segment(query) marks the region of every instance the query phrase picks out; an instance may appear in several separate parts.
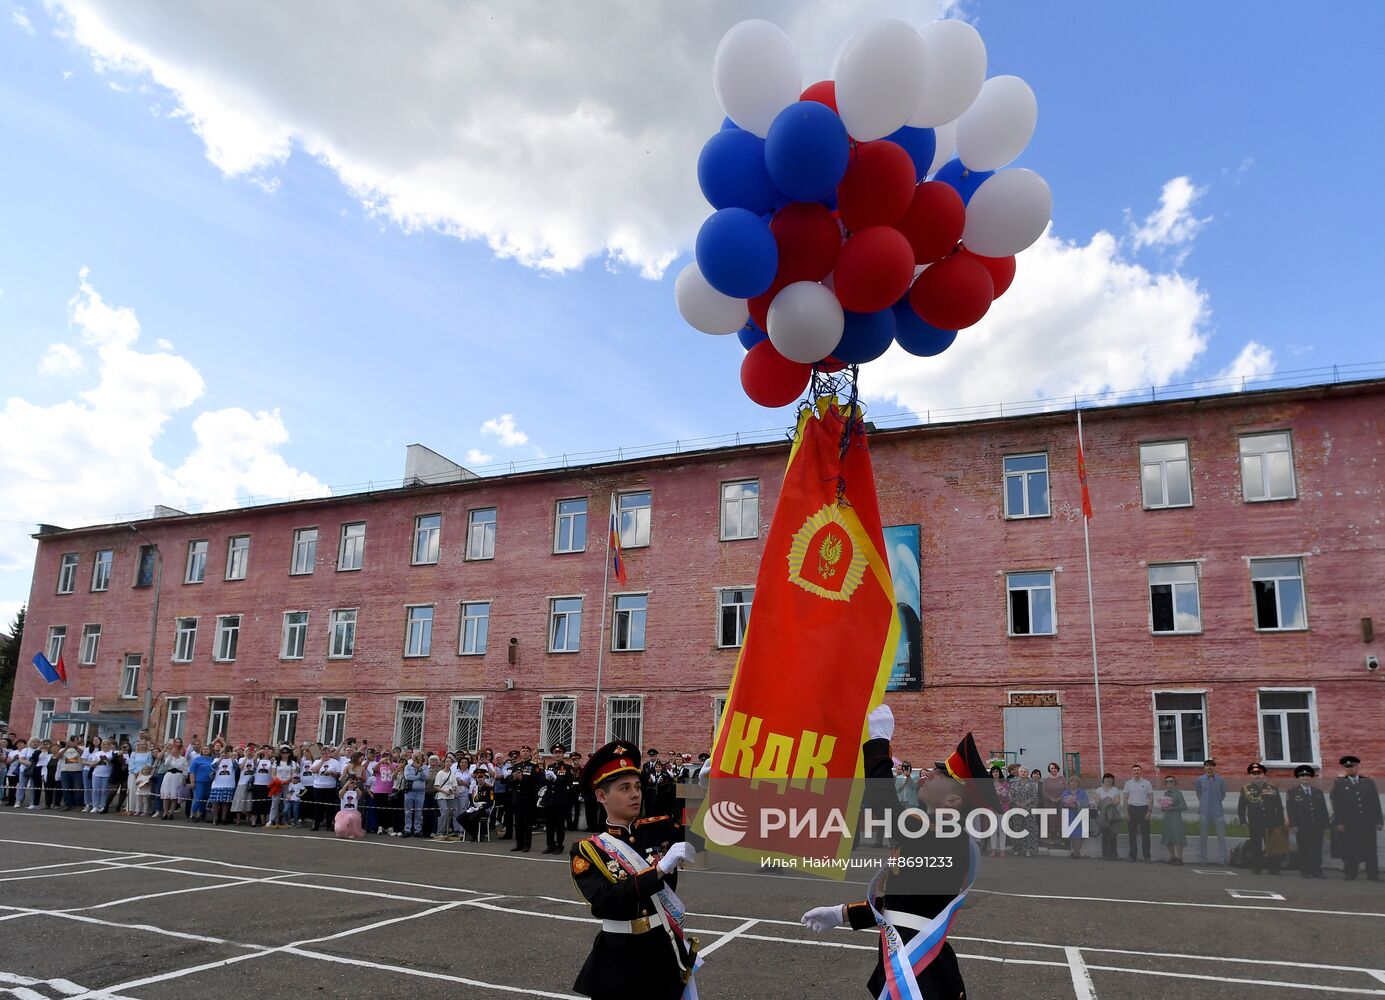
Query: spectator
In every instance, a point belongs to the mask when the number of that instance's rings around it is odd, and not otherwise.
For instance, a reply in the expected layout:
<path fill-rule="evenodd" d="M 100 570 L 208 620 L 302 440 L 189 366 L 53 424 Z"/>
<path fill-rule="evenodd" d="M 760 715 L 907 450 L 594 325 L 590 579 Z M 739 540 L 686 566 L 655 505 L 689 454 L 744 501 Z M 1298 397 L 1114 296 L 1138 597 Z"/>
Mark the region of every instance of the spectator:
<path fill-rule="evenodd" d="M 1164 790 L 1159 802 L 1162 813 L 1161 840 L 1168 855 L 1166 863 L 1176 865 L 1183 865 L 1183 853 L 1186 841 L 1183 812 L 1187 805 L 1183 792 L 1178 788 L 1176 776 L 1167 774 L 1164 779 Z"/>
<path fill-rule="evenodd" d="M 224 748 L 215 762 L 208 790 L 209 799 L 212 810 L 212 822 L 216 825 L 223 825 L 229 822 L 229 813 L 238 783 L 239 768 L 229 748 Z"/>
<path fill-rule="evenodd" d="M 82 777 L 85 767 L 82 758 L 83 751 L 78 738 L 72 737 L 62 753 L 62 760 L 60 766 L 60 781 L 63 792 L 63 811 L 70 811 L 81 806 L 82 800 Z"/>
<path fill-rule="evenodd" d="M 421 751 L 416 751 L 404 769 L 404 799 L 405 809 L 403 838 L 422 836 L 423 808 L 428 779 L 428 770 Z"/>
<path fill-rule="evenodd" d="M 1079 777 L 1075 775 L 1067 778 L 1066 787 L 1060 799 L 1063 823 L 1060 829 L 1060 837 L 1063 829 L 1071 829 L 1072 833 L 1067 837 L 1067 845 L 1073 858 L 1083 858 L 1084 838 L 1080 821 L 1086 816 L 1090 802 L 1086 791 L 1081 788 Z"/>
<path fill-rule="evenodd" d="M 92 812 L 105 812 L 111 793 L 110 781 L 113 771 L 113 760 L 116 754 L 114 742 L 108 739 L 102 742 L 93 770 L 93 801 Z"/>
<path fill-rule="evenodd" d="M 1048 774 L 1042 781 L 1042 789 L 1043 807 L 1060 811 L 1062 804 L 1062 800 L 1067 788 L 1067 782 L 1063 777 L 1060 765 L 1051 761 L 1047 768 Z M 1051 833 L 1052 846 L 1067 846 L 1064 842 L 1061 825 L 1055 824 Z"/>
<path fill-rule="evenodd" d="M 141 815 L 145 814 L 137 806 L 136 802 L 139 792 L 137 785 L 138 777 L 146 766 L 150 766 L 152 771 L 153 754 L 147 741 L 138 739 L 133 750 L 130 754 L 128 760 L 128 791 L 125 815 Z"/>
<path fill-rule="evenodd" d="M 912 766 L 909 761 L 902 761 L 896 768 L 895 786 L 896 796 L 903 806 L 907 808 L 918 808 L 918 782 L 914 775 Z"/>
<path fill-rule="evenodd" d="M 1198 800 L 1200 835 L 1200 860 L 1204 863 L 1210 863 L 1207 851 L 1208 828 L 1212 825 L 1217 835 L 1219 850 L 1218 864 L 1226 865 L 1228 861 L 1224 802 L 1227 791 L 1226 781 L 1216 773 L 1217 762 L 1210 758 L 1204 761 L 1204 773 L 1195 780 L 1194 790 Z"/>
<path fill-rule="evenodd" d="M 366 836 L 362 824 L 362 816 L 359 808 L 362 794 L 357 778 L 353 775 L 348 775 L 339 794 L 340 807 L 334 818 L 334 831 L 337 838 L 344 839 L 362 839 Z"/>
<path fill-rule="evenodd" d="M 1005 771 L 997 764 L 991 767 L 990 772 L 993 781 L 996 797 L 999 803 L 998 819 L 1002 819 L 1004 814 L 1010 807 L 1010 786 L 1005 777 Z M 1006 836 L 1002 823 L 998 822 L 995 832 L 989 840 L 989 853 L 993 856 L 1001 858 L 1006 857 Z"/>
<path fill-rule="evenodd" d="M 161 820 L 172 820 L 186 793 L 186 773 L 189 763 L 180 740 L 173 740 L 165 744 L 163 758 L 166 765 L 160 788 L 161 808 Z M 93 803 L 95 798 L 95 779 L 93 771 Z"/>
<path fill-rule="evenodd" d="M 1010 798 L 1013 808 L 1030 811 L 1025 822 L 1025 835 L 1013 838 L 1014 853 L 1021 857 L 1032 857 L 1037 854 L 1039 834 L 1038 817 L 1031 811 L 1039 807 L 1042 792 L 1039 783 L 1031 777 L 1028 770 L 1021 765 L 1017 769 L 1015 778 L 1011 783 Z"/>
<path fill-rule="evenodd" d="M 441 766 L 437 768 L 433 780 L 433 788 L 438 814 L 437 827 L 432 839 L 443 841 L 454 841 L 458 839 L 452 828 L 454 820 L 458 786 L 458 777 L 455 756 L 449 752 Z"/>
<path fill-rule="evenodd" d="M 1101 835 L 1102 849 L 1102 860 L 1114 861 L 1118 859 L 1118 834 L 1121 815 L 1121 791 L 1116 788 L 1114 775 L 1109 772 L 1103 775 L 1101 786 L 1095 791 L 1092 797 L 1096 810 L 1096 822 Z"/>
<path fill-rule="evenodd" d="M 300 776 L 296 772 L 290 779 L 284 795 L 283 809 L 283 824 L 294 827 L 302 827 L 302 821 L 300 815 L 300 808 L 304 790 Z"/>
<path fill-rule="evenodd" d="M 1126 815 L 1129 840 L 1129 862 L 1139 861 L 1137 848 L 1142 849 L 1144 862 L 1151 862 L 1151 835 L 1149 817 L 1153 796 L 1153 786 L 1142 774 L 1141 764 L 1134 764 L 1131 768 L 1131 778 L 1126 781 L 1122 790 L 1122 805 Z"/>

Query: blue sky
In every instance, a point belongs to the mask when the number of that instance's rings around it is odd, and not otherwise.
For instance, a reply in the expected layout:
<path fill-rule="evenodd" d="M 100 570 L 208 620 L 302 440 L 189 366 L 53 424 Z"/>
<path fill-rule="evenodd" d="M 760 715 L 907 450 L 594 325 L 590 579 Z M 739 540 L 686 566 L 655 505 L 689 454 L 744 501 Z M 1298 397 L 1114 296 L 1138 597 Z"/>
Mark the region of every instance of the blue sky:
<path fill-rule="evenodd" d="M 196 505 L 400 477 L 405 444 L 418 440 L 464 463 L 472 449 L 500 462 L 788 425 L 788 414 L 756 408 L 738 387 L 739 346 L 689 330 L 676 315 L 671 292 L 702 212 L 693 170 L 700 140 L 719 124 L 709 76 L 716 39 L 742 15 L 778 20 L 814 65 L 884 5 L 643 5 L 553 26 L 508 10 L 473 51 L 476 11 L 445 4 L 396 19 L 383 7 L 328 27 L 261 3 L 222 15 L 132 4 L 118 14 L 77 1 L 0 7 L 0 401 L 0 609 L 5 621 L 29 590 L 32 522 L 80 523 L 164 503 Z M 1353 2 L 1314 18 L 1296 6 L 1155 5 L 983 3 L 961 8 L 987 41 L 990 72 L 1022 75 L 1039 96 L 1039 130 L 1018 163 L 1046 176 L 1056 196 L 1053 232 L 1019 259 L 1020 279 L 974 335 L 942 358 L 867 366 L 862 386 L 877 413 L 1028 398 L 1176 380 L 1384 359 L 1366 277 L 1381 270 L 1379 38 L 1385 37 L 1385 6 Z M 123 417 L 122 393 L 142 400 L 120 449 L 102 435 Z M 921 24 L 921 4 L 893 5 Z"/>

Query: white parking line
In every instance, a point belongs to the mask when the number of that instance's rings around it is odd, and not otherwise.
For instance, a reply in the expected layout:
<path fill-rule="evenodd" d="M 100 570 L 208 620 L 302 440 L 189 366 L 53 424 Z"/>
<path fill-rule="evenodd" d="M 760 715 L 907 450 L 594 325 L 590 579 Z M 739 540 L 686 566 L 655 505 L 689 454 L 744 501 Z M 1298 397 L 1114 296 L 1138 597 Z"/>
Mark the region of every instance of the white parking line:
<path fill-rule="evenodd" d="M 700 955 L 705 956 L 715 951 L 719 948 L 742 934 L 759 922 L 754 919 L 747 919 L 733 929 L 724 933 L 717 940 L 706 947 L 700 949 Z"/>
<path fill-rule="evenodd" d="M 1079 948 L 1069 946 L 1064 949 L 1070 971 L 1076 1000 L 1096 1000 L 1094 985 L 1089 971 Z"/>

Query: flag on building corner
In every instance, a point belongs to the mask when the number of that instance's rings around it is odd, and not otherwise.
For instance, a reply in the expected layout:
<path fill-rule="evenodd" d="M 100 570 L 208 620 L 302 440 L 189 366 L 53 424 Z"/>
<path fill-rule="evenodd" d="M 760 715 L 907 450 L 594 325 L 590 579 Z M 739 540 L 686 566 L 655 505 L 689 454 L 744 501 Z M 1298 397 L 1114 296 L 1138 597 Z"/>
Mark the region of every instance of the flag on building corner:
<path fill-rule="evenodd" d="M 62 665 L 62 656 L 59 657 L 59 665 L 55 667 L 42 653 L 36 653 L 31 661 L 46 682 L 50 684 L 61 680 L 66 683 L 65 670 Z"/>
<path fill-rule="evenodd" d="M 1093 517 L 1093 513 L 1088 485 L 1088 480 L 1082 443 L 1080 435 L 1077 446 L 1077 470 L 1081 488 L 1081 500 L 1084 517 L 1089 520 Z"/>
<path fill-rule="evenodd" d="M 611 562 L 611 568 L 621 586 L 627 585 L 627 576 L 620 545 L 620 535 L 618 527 L 617 515 L 613 507 L 610 522 L 609 546 Z"/>

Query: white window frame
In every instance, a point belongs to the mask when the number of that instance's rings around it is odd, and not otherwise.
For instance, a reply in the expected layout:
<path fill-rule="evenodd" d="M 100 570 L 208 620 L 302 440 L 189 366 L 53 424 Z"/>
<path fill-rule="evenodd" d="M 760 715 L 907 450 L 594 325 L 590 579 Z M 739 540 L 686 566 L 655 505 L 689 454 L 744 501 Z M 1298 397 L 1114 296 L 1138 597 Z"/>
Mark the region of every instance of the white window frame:
<path fill-rule="evenodd" d="M 1149 618 L 1148 625 L 1151 635 L 1159 636 L 1180 635 L 1197 635 L 1203 633 L 1203 623 L 1201 607 L 1201 565 L 1195 561 L 1171 562 L 1151 563 L 1147 565 L 1147 585 L 1149 604 Z M 1167 630 L 1156 630 L 1154 626 L 1153 590 L 1155 586 L 1170 586 L 1175 628 Z M 1177 627 L 1178 588 L 1193 586 L 1196 599 L 1198 624 L 1196 629 L 1181 629 Z M 1190 585 L 1187 581 L 1180 581 L 1170 584 L 1155 584 L 1148 575 L 1157 568 L 1184 567 L 1191 567 L 1193 571 L 1193 580 Z"/>
<path fill-rule="evenodd" d="M 1238 438 L 1238 462 L 1240 469 L 1243 501 L 1247 503 L 1272 502 L 1297 499 L 1297 477 L 1294 458 L 1295 453 L 1292 432 L 1286 429 L 1241 433 Z M 1271 454 L 1280 454 L 1288 452 L 1290 479 L 1290 493 L 1283 496 L 1272 496 L 1268 464 L 1264 457 Z M 1247 442 L 1255 439 L 1281 435 L 1286 439 L 1287 449 L 1269 449 L 1251 452 L 1248 456 L 1244 449 Z M 1259 458 L 1260 488 L 1264 495 L 1250 496 L 1246 466 L 1247 457 Z"/>
<path fill-rule="evenodd" d="M 1211 746 L 1207 689 L 1159 689 L 1151 690 L 1151 703 L 1153 726 L 1153 745 L 1152 756 L 1157 766 L 1168 767 L 1199 767 L 1210 755 Z M 1179 717 L 1177 732 L 1178 749 L 1181 755 L 1184 749 L 1182 723 L 1181 716 L 1194 713 L 1192 709 L 1177 709 L 1161 710 L 1158 706 L 1158 695 L 1197 695 L 1201 700 L 1201 707 L 1198 712 L 1202 717 L 1202 727 L 1204 739 L 1203 754 L 1195 761 L 1162 758 L 1161 754 L 1159 726 L 1160 715 L 1174 715 Z"/>
<path fill-rule="evenodd" d="M 590 502 L 588 497 L 570 497 L 557 500 L 555 504 L 555 519 L 553 549 L 553 554 L 566 554 L 585 552 L 587 532 L 590 522 Z M 564 548 L 560 545 L 565 520 L 568 528 L 569 544 L 576 535 L 576 526 L 579 519 L 582 525 L 582 541 L 580 546 Z M 581 513 L 563 511 L 563 504 L 582 503 Z"/>
<path fill-rule="evenodd" d="M 449 747 L 455 752 L 477 753 L 482 745 L 482 738 L 485 712 L 484 695 L 456 696 L 451 699 L 451 722 L 449 736 Z M 461 719 L 459 709 L 462 704 L 476 704 L 475 746 L 461 746 L 459 732 Z"/>
<path fill-rule="evenodd" d="M 726 694 L 720 694 L 712 696 L 712 745 L 714 745 L 721 721 L 724 715 L 728 699 Z"/>
<path fill-rule="evenodd" d="M 126 653 L 123 657 L 119 682 L 118 697 L 122 700 L 133 700 L 139 697 L 139 683 L 142 666 L 142 654 L 136 653 Z"/>
<path fill-rule="evenodd" d="M 238 655 L 239 633 L 244 616 L 240 614 L 217 615 L 217 621 L 214 639 L 213 658 L 214 662 L 230 663 L 235 661 Z M 234 631 L 234 641 L 229 644 L 233 647 L 229 657 L 222 655 L 224 649 L 223 634 Z M 230 627 L 226 623 L 232 618 L 236 619 L 235 627 Z"/>
<path fill-rule="evenodd" d="M 62 658 L 66 640 L 67 628 L 66 624 L 49 627 L 45 656 L 55 666 Z"/>
<path fill-rule="evenodd" d="M 1051 517 L 1053 505 L 1051 469 L 1048 451 L 1036 451 L 1002 455 L 1002 506 L 1005 519 L 1009 520 L 1028 519 Z M 1043 475 L 1046 484 L 1047 510 L 1039 513 L 1030 513 L 1030 476 Z M 1013 472 L 1006 470 L 1005 463 L 1012 459 L 1038 458 L 1043 458 L 1045 467 L 1041 470 L 1018 470 Z M 1009 481 L 1013 478 L 1021 480 L 1021 493 L 1024 504 L 1024 511 L 1019 513 L 1009 510 Z"/>
<path fill-rule="evenodd" d="M 230 696 L 208 696 L 208 718 L 206 732 L 206 737 L 209 742 L 220 736 L 225 737 L 229 730 L 230 715 L 234 698 Z M 218 730 L 216 723 L 218 716 L 223 717 L 223 726 Z M 224 711 L 218 709 L 218 703 L 225 703 Z"/>
<path fill-rule="evenodd" d="M 1283 687 L 1262 687 L 1256 689 L 1256 708 L 1260 759 L 1266 766 L 1291 767 L 1305 763 L 1321 769 L 1320 735 L 1318 721 L 1318 707 L 1316 687 L 1287 686 Z M 1308 695 L 1308 709 L 1312 758 L 1308 760 L 1280 760 L 1270 759 L 1266 752 L 1265 729 L 1264 722 L 1266 711 L 1260 707 L 1260 695 L 1264 693 L 1299 693 Z M 1284 724 L 1285 752 L 1290 749 L 1288 736 L 1287 713 L 1299 710 L 1271 709 L 1268 714 L 1285 716 Z"/>
<path fill-rule="evenodd" d="M 345 739 L 349 698 L 343 697 L 329 697 L 325 696 L 320 699 L 320 707 L 317 741 L 325 746 L 342 746 Z M 341 702 L 341 707 L 339 711 L 328 707 L 330 702 Z M 329 719 L 333 721 L 333 732 L 329 732 L 328 725 Z"/>
<path fill-rule="evenodd" d="M 1140 442 L 1140 485 L 1143 510 L 1187 508 L 1194 506 L 1194 495 L 1189 442 L 1186 438 Z M 1169 501 L 1169 489 L 1168 466 L 1182 461 L 1185 467 L 1188 484 L 1188 503 L 1173 503 Z M 1150 503 L 1144 492 L 1144 474 L 1147 467 L 1158 467 L 1162 502 Z M 1179 459 L 1163 459 L 1145 460 L 1144 449 L 1170 446 L 1180 444 L 1183 448 L 1183 457 Z"/>
<path fill-rule="evenodd" d="M 166 698 L 165 741 L 170 740 L 184 738 L 187 731 L 187 720 L 189 709 L 189 698 L 182 696 L 171 696 Z"/>
<path fill-rule="evenodd" d="M 328 659 L 339 660 L 351 659 L 354 655 L 354 649 L 359 621 L 359 608 L 334 608 L 329 611 L 329 642 Z M 338 652 L 338 633 L 344 636 L 349 633 L 349 649 L 345 652 Z M 349 621 L 338 617 L 350 613 Z"/>
<path fill-rule="evenodd" d="M 396 697 L 396 706 L 393 745 L 410 750 L 422 748 L 425 744 L 427 701 L 426 696 L 401 696 Z M 418 702 L 421 707 L 418 714 L 419 722 L 419 741 L 417 746 L 407 746 L 403 738 L 404 704 Z"/>
<path fill-rule="evenodd" d="M 91 712 L 93 697 L 75 697 L 70 700 L 70 712 L 75 714 Z M 75 737 L 85 739 L 89 724 L 85 722 L 69 722 L 68 727 L 68 739 Z"/>
<path fill-rule="evenodd" d="M 177 617 L 175 621 L 175 646 L 171 662 L 182 663 L 190 662 L 194 659 L 199 619 L 195 617 Z M 181 656 L 184 636 L 188 636 L 186 654 Z M 191 628 L 185 629 L 182 624 L 186 622 L 191 622 Z"/>
<path fill-rule="evenodd" d="M 340 530 L 337 572 L 351 572 L 362 571 L 364 564 L 364 551 L 366 544 L 366 521 L 344 522 Z M 350 530 L 360 528 L 359 534 L 349 534 Z M 348 552 L 353 557 L 348 563 Z"/>
<path fill-rule="evenodd" d="M 548 634 L 547 652 L 554 654 L 575 654 L 581 652 L 581 628 L 584 609 L 584 595 L 559 595 L 549 597 Z M 575 645 L 567 644 L 561 649 L 556 647 L 559 615 L 564 619 L 565 633 L 570 641 L 574 631 L 570 628 L 572 616 L 577 616 L 577 627 L 575 631 Z M 558 611 L 557 602 L 575 600 L 580 603 L 576 611 Z"/>
<path fill-rule="evenodd" d="M 1005 571 L 1004 575 L 1006 616 L 1007 620 L 1007 636 L 1014 638 L 1047 637 L 1058 635 L 1059 628 L 1056 595 L 1056 571 L 1051 569 Z M 1052 627 L 1050 632 L 1031 631 L 1024 633 L 1014 632 L 1014 625 L 1011 600 L 1011 593 L 1021 591 L 1028 593 L 1029 616 L 1031 629 L 1034 623 L 1033 592 L 1047 589 L 1049 593 Z M 1045 574 L 1050 578 L 1047 588 L 1029 586 L 1011 587 L 1010 580 L 1011 576 Z"/>
<path fill-rule="evenodd" d="M 229 537 L 227 543 L 227 554 L 225 576 L 226 581 L 246 580 L 248 570 L 248 562 L 250 551 L 250 535 L 242 534 Z M 239 546 L 240 541 L 245 544 Z"/>
<path fill-rule="evenodd" d="M 201 584 L 205 582 L 209 550 L 209 539 L 196 539 L 188 542 L 184 581 L 186 585 Z"/>
<path fill-rule="evenodd" d="M 113 564 L 113 549 L 96 550 L 93 559 L 93 567 L 91 585 L 91 592 L 106 592 L 109 588 Z"/>
<path fill-rule="evenodd" d="M 99 649 L 102 627 L 99 623 L 85 623 L 83 627 L 79 657 L 79 664 L 86 666 L 95 665 Z"/>
<path fill-rule="evenodd" d="M 644 696 L 636 694 L 608 694 L 606 698 L 604 715 L 606 727 L 605 743 L 619 739 L 630 743 L 637 748 L 645 746 L 644 735 Z M 627 734 L 617 734 L 613 724 L 616 718 L 616 702 L 633 703 L 638 710 L 633 716 L 627 711 L 622 714 L 622 718 L 628 720 L 632 718 L 635 720 L 637 732 L 635 736 L 629 738 Z"/>
<path fill-rule="evenodd" d="M 495 559 L 496 541 L 498 526 L 498 508 L 495 505 L 468 510 L 466 547 L 464 561 L 488 561 Z M 491 514 L 490 520 L 478 520 L 478 515 Z"/>
<path fill-rule="evenodd" d="M 743 647 L 748 628 L 755 595 L 755 585 L 733 586 L 716 588 L 716 603 L 715 636 L 717 649 L 738 649 Z M 739 641 L 733 644 L 723 643 L 723 620 L 725 609 L 729 607 L 744 608 L 743 612 L 737 612 Z M 750 603 L 746 604 L 738 602 L 729 605 L 725 600 L 725 595 L 735 591 L 750 591 Z"/>
<path fill-rule="evenodd" d="M 464 601 L 459 603 L 459 615 L 458 656 L 483 656 L 487 651 L 492 601 L 486 600 Z M 485 621 L 484 633 L 477 649 L 476 636 L 482 634 L 479 625 L 470 636 L 472 648 L 468 650 L 468 626 L 470 622 Z M 468 610 L 474 607 L 485 607 L 485 615 L 471 615 Z"/>
<path fill-rule="evenodd" d="M 652 539 L 652 489 L 641 489 L 618 493 L 616 499 L 620 547 L 623 550 L 648 547 Z M 648 505 L 626 507 L 624 505 L 626 500 L 642 496 L 648 497 Z M 628 512 L 631 516 L 628 539 L 626 516 Z M 641 529 L 643 529 L 644 539 L 640 540 Z"/>
<path fill-rule="evenodd" d="M 305 657 L 310 623 L 310 612 L 302 610 L 284 611 L 281 639 L 280 660 L 300 660 Z M 291 631 L 296 632 L 297 644 L 297 653 L 293 652 L 291 645 Z M 290 622 L 290 616 L 303 615 L 301 622 Z"/>
<path fill-rule="evenodd" d="M 35 703 L 34 723 L 31 730 L 32 738 L 42 739 L 51 739 L 52 723 L 52 718 L 56 711 L 56 699 L 38 698 Z"/>
<path fill-rule="evenodd" d="M 60 595 L 69 595 L 75 593 L 75 583 L 80 560 L 78 553 L 64 553 L 61 557 L 56 593 Z"/>
<path fill-rule="evenodd" d="M 299 698 L 277 697 L 273 703 L 272 729 L 271 734 L 272 742 L 276 745 L 296 743 L 297 725 L 301 711 L 301 702 Z"/>
<path fill-rule="evenodd" d="M 441 530 L 443 517 L 440 511 L 432 513 L 416 515 L 414 519 L 414 529 L 411 550 L 411 565 L 435 565 L 439 563 L 441 551 Z M 437 518 L 436 525 L 423 526 L 423 520 Z M 426 555 L 431 554 L 432 558 L 419 559 L 420 550 Z M 426 546 L 420 547 L 420 541 L 427 539 Z"/>
<path fill-rule="evenodd" d="M 724 481 L 719 486 L 719 541 L 750 540 L 759 538 L 760 518 L 760 495 L 761 485 L 758 477 Z M 727 489 L 733 487 L 741 487 L 754 484 L 755 490 L 755 497 L 743 497 L 727 498 Z M 730 505 L 734 505 L 737 512 L 737 533 L 728 532 L 727 512 Z M 749 534 L 739 533 L 744 525 L 747 505 L 752 505 L 754 509 L 752 520 L 753 531 Z"/>
<path fill-rule="evenodd" d="M 406 631 L 403 656 L 407 658 L 428 658 L 431 654 L 431 638 L 436 616 L 436 606 L 431 604 L 406 605 Z M 420 626 L 418 633 L 420 641 L 418 650 L 414 650 L 415 624 Z M 414 612 L 425 609 L 429 611 L 427 618 L 414 618 Z"/>
<path fill-rule="evenodd" d="M 1251 586 L 1251 602 L 1253 626 L 1256 632 L 1307 632 L 1310 626 L 1307 602 L 1306 573 L 1306 559 L 1301 555 L 1287 555 L 1283 556 L 1258 556 L 1247 558 L 1247 564 Z M 1279 581 L 1298 579 L 1301 594 L 1303 613 L 1303 625 L 1287 627 L 1281 624 L 1273 627 L 1264 627 L 1259 624 L 1258 619 L 1255 586 L 1256 582 L 1274 581 L 1275 585 L 1276 619 L 1283 623 L 1283 619 Z M 1299 567 L 1299 573 L 1297 577 L 1274 576 L 1257 579 L 1255 575 L 1255 562 L 1296 560 Z"/>
<path fill-rule="evenodd" d="M 559 717 L 550 714 L 550 706 L 562 703 L 571 704 L 571 738 L 562 741 L 569 749 L 575 746 L 578 734 L 578 722 L 579 700 L 576 695 L 554 694 L 541 697 L 540 716 L 540 726 L 537 746 L 546 749 L 559 740 L 550 739 L 550 721 Z"/>
<path fill-rule="evenodd" d="M 634 592 L 616 593 L 611 596 L 612 604 L 612 622 L 610 642 L 611 652 L 644 652 L 647 646 L 649 591 Z M 620 629 L 619 623 L 622 616 L 633 619 L 636 614 L 643 616 L 643 626 L 640 631 L 641 637 L 641 644 L 637 646 L 619 646 L 617 639 Z M 621 600 L 631 598 L 643 598 L 644 606 L 638 609 L 620 609 Z"/>
<path fill-rule="evenodd" d="M 308 526 L 294 529 L 291 559 L 290 575 L 295 576 L 311 575 L 315 572 L 316 558 L 316 549 L 321 534 L 318 526 Z"/>

